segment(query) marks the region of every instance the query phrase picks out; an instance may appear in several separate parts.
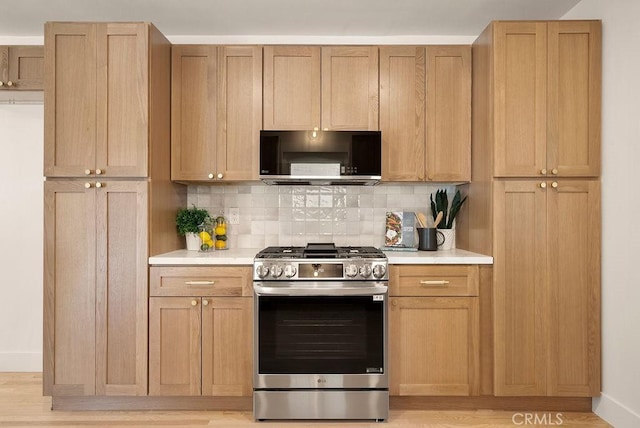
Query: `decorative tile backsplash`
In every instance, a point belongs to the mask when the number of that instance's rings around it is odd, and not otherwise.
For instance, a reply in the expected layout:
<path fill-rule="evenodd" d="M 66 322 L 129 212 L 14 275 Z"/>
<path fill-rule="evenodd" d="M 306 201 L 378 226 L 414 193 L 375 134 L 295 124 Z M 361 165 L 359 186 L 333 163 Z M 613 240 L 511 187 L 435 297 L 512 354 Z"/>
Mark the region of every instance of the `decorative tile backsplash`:
<path fill-rule="evenodd" d="M 261 248 L 273 245 L 286 246 L 291 245 L 300 246 L 310 242 L 334 242 L 338 245 L 369 245 L 380 247 L 384 244 L 385 216 L 386 211 L 420 211 L 430 217 L 429 195 L 440 188 L 447 189 L 451 199 L 456 187 L 451 185 L 415 184 L 406 185 L 390 184 L 379 184 L 375 186 L 273 186 L 258 183 L 247 185 L 199 186 L 188 186 L 188 205 L 208 209 L 212 216 L 223 214 L 228 217 L 228 208 L 239 208 L 240 224 L 228 226 L 229 248 Z"/>

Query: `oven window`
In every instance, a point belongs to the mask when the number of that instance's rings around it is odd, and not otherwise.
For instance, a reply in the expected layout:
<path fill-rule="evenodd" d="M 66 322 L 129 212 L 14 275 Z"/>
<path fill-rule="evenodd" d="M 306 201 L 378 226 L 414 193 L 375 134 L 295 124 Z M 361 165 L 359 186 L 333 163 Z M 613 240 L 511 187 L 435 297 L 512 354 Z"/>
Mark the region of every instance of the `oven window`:
<path fill-rule="evenodd" d="M 259 322 L 258 326 L 259 344 L 258 358 L 260 374 L 351 374 L 382 373 L 384 353 L 384 301 L 374 301 L 372 296 L 299 297 L 285 296 L 260 296 L 258 302 Z"/>

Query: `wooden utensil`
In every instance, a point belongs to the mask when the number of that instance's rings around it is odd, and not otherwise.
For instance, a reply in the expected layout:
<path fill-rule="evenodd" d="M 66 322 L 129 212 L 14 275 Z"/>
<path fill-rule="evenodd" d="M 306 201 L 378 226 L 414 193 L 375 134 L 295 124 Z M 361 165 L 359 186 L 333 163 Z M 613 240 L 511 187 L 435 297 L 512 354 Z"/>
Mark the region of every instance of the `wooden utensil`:
<path fill-rule="evenodd" d="M 426 217 L 423 213 L 419 212 L 417 215 L 418 221 L 420 225 L 420 227 L 425 228 L 427 227 L 427 221 Z"/>
<path fill-rule="evenodd" d="M 441 210 L 437 215 L 435 220 L 434 221 L 434 228 L 437 228 L 438 224 L 439 224 L 443 217 L 443 213 Z"/>

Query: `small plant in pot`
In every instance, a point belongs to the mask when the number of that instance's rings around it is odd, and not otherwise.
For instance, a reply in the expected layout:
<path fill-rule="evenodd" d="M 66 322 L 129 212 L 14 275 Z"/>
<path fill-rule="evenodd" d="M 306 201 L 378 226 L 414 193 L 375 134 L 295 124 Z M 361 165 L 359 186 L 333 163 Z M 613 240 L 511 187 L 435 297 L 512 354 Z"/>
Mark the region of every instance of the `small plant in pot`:
<path fill-rule="evenodd" d="M 448 249 L 455 248 L 455 231 L 453 228 L 455 218 L 459 212 L 467 197 L 462 198 L 459 190 L 457 190 L 452 201 L 450 207 L 446 189 L 438 189 L 435 195 L 435 202 L 432 193 L 430 196 L 431 211 L 435 222 L 439 213 L 442 213 L 441 219 L 437 226 L 444 234 L 444 241 L 441 246 L 441 249 Z"/>
<path fill-rule="evenodd" d="M 198 235 L 201 225 L 210 220 L 209 212 L 205 209 L 197 208 L 194 204 L 192 208 L 185 208 L 178 210 L 176 217 L 176 224 L 178 233 L 185 236 L 188 250 L 199 250 L 200 246 L 200 239 Z"/>

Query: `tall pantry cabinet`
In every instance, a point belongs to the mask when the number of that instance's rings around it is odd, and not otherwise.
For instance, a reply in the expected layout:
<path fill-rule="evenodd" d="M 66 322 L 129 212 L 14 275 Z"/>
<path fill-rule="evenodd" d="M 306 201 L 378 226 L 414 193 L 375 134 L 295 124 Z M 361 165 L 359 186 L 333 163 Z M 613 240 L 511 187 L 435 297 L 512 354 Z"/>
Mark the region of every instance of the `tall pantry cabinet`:
<path fill-rule="evenodd" d="M 185 195 L 181 187 L 170 182 L 170 44 L 153 25 L 145 23 L 46 23 L 45 28 L 45 177 L 44 310 L 44 356 L 43 379 L 44 393 L 55 397 L 93 395 L 147 395 L 148 256 L 182 247 L 175 230 L 175 209 L 185 205 Z"/>
<path fill-rule="evenodd" d="M 554 21 L 550 22 L 492 22 L 473 45 L 473 67 L 472 180 L 468 187 L 468 209 L 460 221 L 468 227 L 461 237 L 461 247 L 493 256 L 494 393 L 498 396 L 555 396 L 584 397 L 600 395 L 600 143 L 601 21 Z"/>

